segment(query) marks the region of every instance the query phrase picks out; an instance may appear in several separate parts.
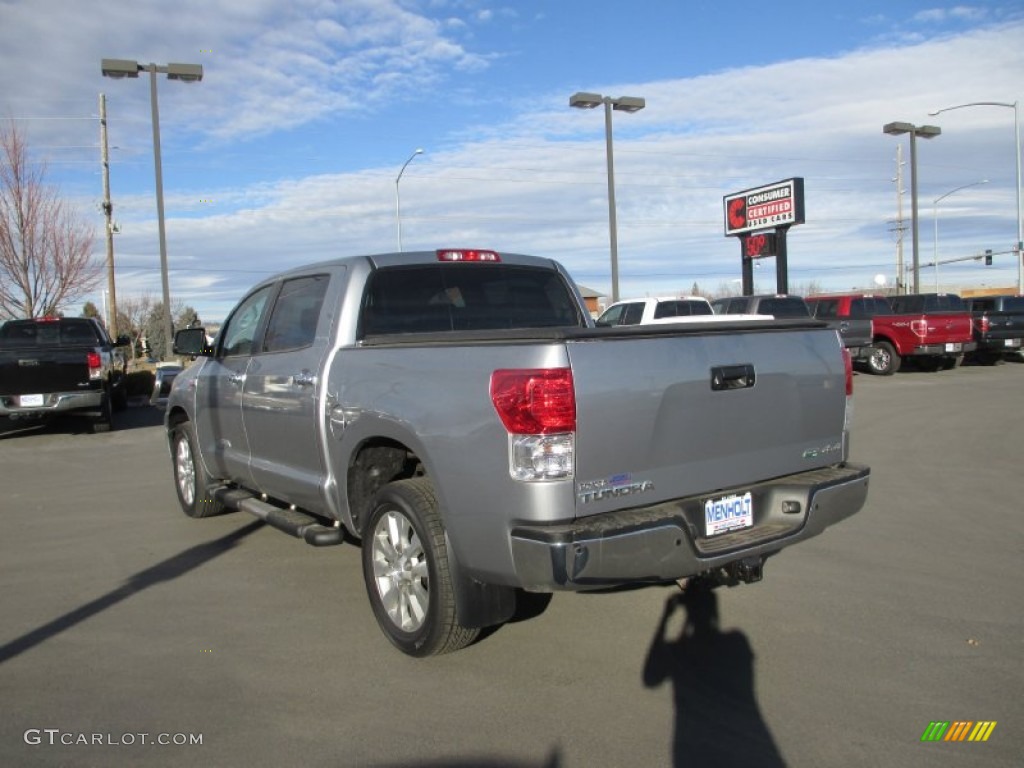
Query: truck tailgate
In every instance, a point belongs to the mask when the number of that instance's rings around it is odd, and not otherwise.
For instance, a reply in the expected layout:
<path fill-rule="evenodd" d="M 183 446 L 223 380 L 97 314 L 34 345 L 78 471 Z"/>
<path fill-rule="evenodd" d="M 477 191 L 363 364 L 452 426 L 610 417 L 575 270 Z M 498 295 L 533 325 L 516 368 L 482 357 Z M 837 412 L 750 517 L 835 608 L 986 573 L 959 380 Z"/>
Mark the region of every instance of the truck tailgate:
<path fill-rule="evenodd" d="M 576 490 L 577 516 L 587 516 L 624 507 L 622 496 L 636 494 L 637 505 L 701 494 L 712 494 L 755 482 L 838 463 L 844 459 L 845 371 L 840 343 L 834 330 L 812 327 L 773 327 L 727 332 L 677 332 L 672 335 L 634 334 L 618 339 L 609 337 L 570 341 L 567 345 L 576 389 L 577 419 Z"/>
<path fill-rule="evenodd" d="M 20 349 L 11 348 L 0 351 L 0 394 L 9 395 L 32 393 L 47 393 L 75 391 L 90 387 L 89 371 L 85 357 L 91 348 L 58 348 L 39 346 Z"/>

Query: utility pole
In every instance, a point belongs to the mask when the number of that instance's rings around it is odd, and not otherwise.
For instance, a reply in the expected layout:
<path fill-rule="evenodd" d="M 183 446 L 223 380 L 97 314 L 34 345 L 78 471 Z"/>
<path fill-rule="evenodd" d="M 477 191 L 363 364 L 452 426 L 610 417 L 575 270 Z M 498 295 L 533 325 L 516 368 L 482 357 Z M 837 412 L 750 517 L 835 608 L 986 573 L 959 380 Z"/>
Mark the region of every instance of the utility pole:
<path fill-rule="evenodd" d="M 110 196 L 109 173 L 109 157 L 105 94 L 100 93 L 99 98 L 103 195 L 102 209 L 105 217 L 107 280 L 107 291 L 110 297 L 107 303 L 107 327 L 109 335 L 116 340 L 117 336 L 117 316 L 115 286 L 112 211 L 112 204 Z"/>

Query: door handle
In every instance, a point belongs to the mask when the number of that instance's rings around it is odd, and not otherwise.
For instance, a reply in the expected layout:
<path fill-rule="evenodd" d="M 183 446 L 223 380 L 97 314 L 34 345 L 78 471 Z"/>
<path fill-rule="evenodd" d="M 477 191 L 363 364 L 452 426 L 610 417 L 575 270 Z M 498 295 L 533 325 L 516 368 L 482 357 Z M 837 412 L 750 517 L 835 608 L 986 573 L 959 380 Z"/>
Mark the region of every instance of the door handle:
<path fill-rule="evenodd" d="M 235 373 L 231 375 L 230 374 L 229 379 L 230 383 L 236 386 L 240 387 L 244 384 L 245 380 L 245 374 Z"/>
<path fill-rule="evenodd" d="M 315 375 L 313 375 L 309 370 L 304 370 L 300 373 L 292 375 L 292 383 L 297 386 L 304 387 L 310 387 L 315 386 L 317 380 Z"/>

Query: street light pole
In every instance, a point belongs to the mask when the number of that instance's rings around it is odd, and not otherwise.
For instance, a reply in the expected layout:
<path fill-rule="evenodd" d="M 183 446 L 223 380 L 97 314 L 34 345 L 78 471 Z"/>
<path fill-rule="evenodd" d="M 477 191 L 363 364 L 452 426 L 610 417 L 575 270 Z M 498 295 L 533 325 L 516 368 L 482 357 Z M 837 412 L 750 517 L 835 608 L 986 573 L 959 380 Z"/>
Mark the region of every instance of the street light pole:
<path fill-rule="evenodd" d="M 917 167 L 916 154 L 916 140 L 918 136 L 929 139 L 941 134 L 941 129 L 936 126 L 918 126 L 905 122 L 892 122 L 883 126 L 883 132 L 890 135 L 900 135 L 908 132 L 910 136 L 911 193 L 912 217 L 912 254 L 913 276 L 913 293 L 918 293 L 920 280 L 918 201 Z"/>
<path fill-rule="evenodd" d="M 201 65 L 177 63 L 170 63 L 165 66 L 154 64 L 142 65 L 133 60 L 103 59 L 101 63 L 101 71 L 104 76 L 115 78 L 130 77 L 137 78 L 140 71 L 147 71 L 150 75 L 151 110 L 154 156 L 157 213 L 164 322 L 165 346 L 165 359 L 170 359 L 173 355 L 173 325 L 171 315 L 167 251 L 166 241 L 158 107 L 157 98 L 157 73 L 167 74 L 168 79 L 175 79 L 187 82 L 197 82 L 202 80 L 203 70 Z"/>
<path fill-rule="evenodd" d="M 592 109 L 600 105 L 604 106 L 605 118 L 606 152 L 608 193 L 612 296 L 612 303 L 619 301 L 617 225 L 615 194 L 612 123 L 612 109 L 633 113 L 643 109 L 646 105 L 645 99 L 638 97 L 622 97 L 614 98 L 593 93 L 577 92 L 569 100 L 569 106 L 584 109 Z"/>
<path fill-rule="evenodd" d="M 1014 249 L 1016 255 L 1017 279 L 1017 290 L 1018 294 L 1024 295 L 1024 216 L 1022 216 L 1022 195 L 1021 140 L 1018 105 L 1017 101 L 1011 102 L 982 101 L 956 105 L 929 112 L 929 115 L 934 116 L 944 112 L 970 107 L 981 106 L 994 106 L 1014 109 L 1014 115 L 1016 192 L 1017 225 L 1017 242 Z"/>
<path fill-rule="evenodd" d="M 403 252 L 400 205 L 399 183 L 406 168 L 416 156 L 424 152 L 423 148 L 417 148 L 403 164 L 395 180 L 396 223 L 397 227 L 397 243 L 399 252 Z"/>
<path fill-rule="evenodd" d="M 933 262 L 935 281 L 935 292 L 938 293 L 938 268 L 939 264 L 938 253 L 938 219 L 937 214 L 939 202 L 955 193 L 968 188 L 981 185 L 988 183 L 987 179 L 963 185 L 949 191 L 933 200 L 933 222 L 934 226 L 933 243 Z"/>

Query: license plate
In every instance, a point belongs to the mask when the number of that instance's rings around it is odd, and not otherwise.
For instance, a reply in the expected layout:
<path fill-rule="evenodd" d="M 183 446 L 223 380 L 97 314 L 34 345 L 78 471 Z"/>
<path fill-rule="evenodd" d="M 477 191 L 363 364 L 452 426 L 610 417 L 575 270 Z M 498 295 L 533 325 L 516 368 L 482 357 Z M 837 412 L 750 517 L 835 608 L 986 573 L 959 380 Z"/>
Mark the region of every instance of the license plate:
<path fill-rule="evenodd" d="M 710 537 L 735 530 L 752 527 L 753 523 L 753 501 L 751 492 L 740 495 L 732 495 L 706 501 L 704 506 L 706 536 Z"/>
<path fill-rule="evenodd" d="M 1011 347 L 1016 348 L 1021 346 L 1021 339 L 1008 339 L 1004 342 L 1006 347 Z"/>
<path fill-rule="evenodd" d="M 19 402 L 20 406 L 25 407 L 40 407 L 44 405 L 44 395 L 40 394 L 31 394 L 29 395 L 20 395 Z"/>
<path fill-rule="evenodd" d="M 945 346 L 945 352 L 960 352 L 962 349 L 962 343 L 946 343 Z"/>

